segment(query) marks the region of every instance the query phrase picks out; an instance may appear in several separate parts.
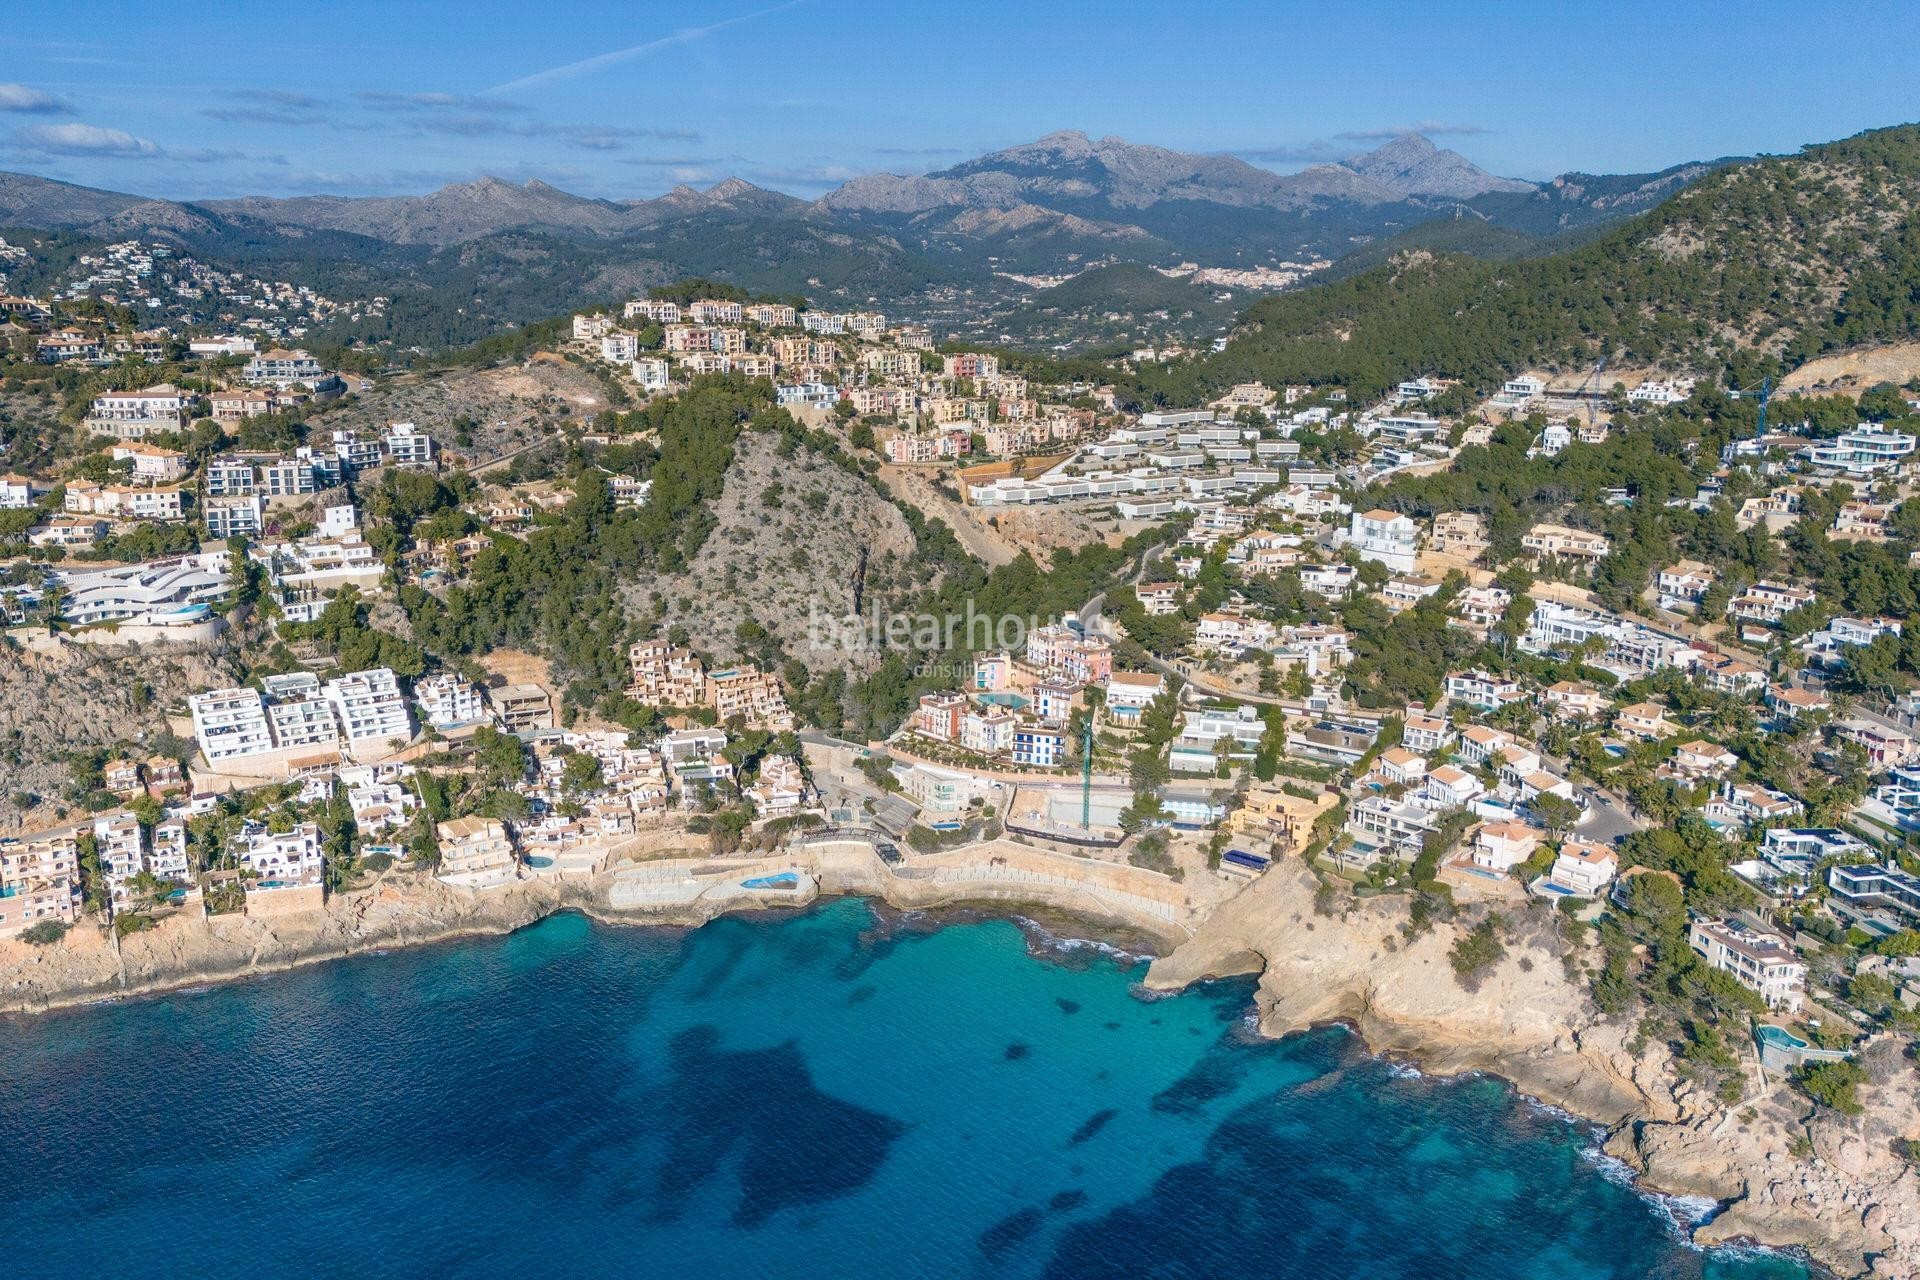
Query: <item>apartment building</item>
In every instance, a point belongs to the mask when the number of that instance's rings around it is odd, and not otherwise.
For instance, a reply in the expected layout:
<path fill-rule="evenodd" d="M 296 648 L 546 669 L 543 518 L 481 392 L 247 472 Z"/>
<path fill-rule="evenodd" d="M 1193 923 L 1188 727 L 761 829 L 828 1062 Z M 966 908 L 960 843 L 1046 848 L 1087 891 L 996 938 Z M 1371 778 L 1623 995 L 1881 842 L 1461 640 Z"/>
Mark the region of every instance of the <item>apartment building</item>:
<path fill-rule="evenodd" d="M 427 677 L 415 682 L 415 699 L 426 724 L 441 732 L 484 723 L 489 719 L 483 697 L 478 687 L 461 676 L 448 672 Z"/>
<path fill-rule="evenodd" d="M 313 356 L 304 350 L 290 350 L 276 348 L 254 355 L 244 367 L 242 376 L 247 383 L 254 386 L 272 386 L 284 389 L 301 383 L 316 391 L 330 376 Z"/>
<path fill-rule="evenodd" d="M 942 741 L 958 741 L 969 703 L 965 694 L 954 692 L 925 694 L 921 697 L 915 719 L 915 727 L 922 735 Z"/>
<path fill-rule="evenodd" d="M 185 497 L 180 486 L 152 486 L 117 484 L 100 484 L 88 481 L 73 481 L 68 484 L 63 499 L 64 510 L 74 514 L 99 516 L 115 520 L 179 521 L 185 518 Z"/>
<path fill-rule="evenodd" d="M 204 757 L 212 764 L 266 753 L 276 750 L 264 703 L 258 690 L 247 688 L 208 691 L 189 698 L 195 735 Z"/>
<path fill-rule="evenodd" d="M 671 368 L 668 360 L 657 357 L 643 357 L 632 360 L 629 370 L 642 391 L 651 393 L 666 391 L 671 384 Z"/>
<path fill-rule="evenodd" d="M 693 324 L 740 324 L 744 317 L 742 304 L 732 301 L 703 299 L 692 302 L 686 310 L 687 317 Z"/>
<path fill-rule="evenodd" d="M 682 318 L 681 309 L 677 303 L 670 301 L 646 299 L 635 299 L 627 302 L 622 310 L 625 319 L 641 318 L 662 325 L 678 323 Z"/>
<path fill-rule="evenodd" d="M 777 677 L 751 666 L 709 674 L 706 684 L 708 699 L 722 723 L 739 716 L 748 726 L 765 728 L 777 732 L 791 730 L 796 722 L 785 701 L 784 694 Z"/>
<path fill-rule="evenodd" d="M 404 743 L 413 737 L 413 728 L 405 697 L 394 672 L 384 667 L 347 674 L 327 682 L 324 688 L 325 696 L 332 707 L 349 751 L 377 752 L 396 742 Z"/>
<path fill-rule="evenodd" d="M 1036 724 L 1019 723 L 1014 726 L 1010 751 L 1015 764 L 1039 768 L 1055 767 L 1064 762 L 1066 755 L 1066 738 L 1064 732 L 1059 729 Z"/>
<path fill-rule="evenodd" d="M 688 649 L 676 647 L 661 638 L 634 643 L 628 651 L 632 679 L 628 694 L 636 700 L 650 704 L 687 707 L 702 705 L 707 702 L 707 678 L 703 663 Z"/>
<path fill-rule="evenodd" d="M 0 839 L 0 938 L 10 937 L 41 923 L 72 924 L 77 914 L 77 844 L 73 827 Z"/>
<path fill-rule="evenodd" d="M 968 750 L 994 756 L 1011 753 L 1016 719 L 1010 711 L 996 707 L 970 709 L 963 718 L 960 731 L 960 744 Z"/>
<path fill-rule="evenodd" d="M 783 304 L 756 303 L 747 305 L 742 309 L 742 315 L 745 320 L 765 328 L 786 328 L 795 326 L 797 317 L 795 307 Z"/>
<path fill-rule="evenodd" d="M 417 469 L 431 469 L 435 468 L 436 448 L 433 438 L 411 422 L 391 423 L 381 436 L 381 445 L 387 461 L 394 466 Z"/>
<path fill-rule="evenodd" d="M 210 539 L 222 541 L 235 536 L 249 538 L 256 537 L 263 531 L 265 524 L 265 503 L 262 494 L 253 494 L 206 498 L 202 506 L 202 512 Z"/>

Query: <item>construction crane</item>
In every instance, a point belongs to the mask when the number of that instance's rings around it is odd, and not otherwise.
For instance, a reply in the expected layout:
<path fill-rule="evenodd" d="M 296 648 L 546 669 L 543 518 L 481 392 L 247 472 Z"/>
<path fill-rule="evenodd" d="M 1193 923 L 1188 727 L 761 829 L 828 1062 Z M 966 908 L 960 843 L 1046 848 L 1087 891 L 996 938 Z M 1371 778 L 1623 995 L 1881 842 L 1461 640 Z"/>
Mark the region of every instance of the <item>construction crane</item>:
<path fill-rule="evenodd" d="M 1093 715 L 1090 710 L 1085 718 L 1082 728 L 1082 758 L 1083 768 L 1082 791 L 1082 830 L 1090 830 L 1091 781 L 1091 770 L 1093 755 Z"/>
<path fill-rule="evenodd" d="M 1596 364 L 1575 394 L 1585 405 L 1590 427 L 1596 423 L 1596 416 L 1592 400 L 1587 394 L 1589 389 L 1604 370 L 1610 357 L 1603 355 Z"/>

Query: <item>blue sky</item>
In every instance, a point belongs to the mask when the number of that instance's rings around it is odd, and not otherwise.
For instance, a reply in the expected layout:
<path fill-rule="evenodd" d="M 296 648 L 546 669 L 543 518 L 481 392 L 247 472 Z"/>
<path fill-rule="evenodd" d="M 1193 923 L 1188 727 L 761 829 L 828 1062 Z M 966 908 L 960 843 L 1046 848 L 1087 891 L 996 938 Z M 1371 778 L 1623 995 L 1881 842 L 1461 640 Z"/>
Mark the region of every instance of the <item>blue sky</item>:
<path fill-rule="evenodd" d="M 617 198 L 733 176 L 808 196 L 861 172 L 920 172 L 1065 127 L 1193 151 L 1231 152 L 1281 171 L 1362 149 L 1395 131 L 1416 127 L 1498 173 L 1537 179 L 1570 169 L 1626 173 L 1727 154 L 1782 150 L 1920 116 L 1920 6 L 1908 4 L 1500 3 L 1161 3 L 1139 0 L 1044 4 L 989 0 L 935 5 L 903 0 L 692 0 L 672 5 L 633 0 L 463 0 L 462 4 L 339 0 L 291 8 L 253 3 L 75 0 L 65 5 L 11 5 L 0 35 L 0 167 L 176 199 L 244 194 L 401 194 L 490 174 Z"/>

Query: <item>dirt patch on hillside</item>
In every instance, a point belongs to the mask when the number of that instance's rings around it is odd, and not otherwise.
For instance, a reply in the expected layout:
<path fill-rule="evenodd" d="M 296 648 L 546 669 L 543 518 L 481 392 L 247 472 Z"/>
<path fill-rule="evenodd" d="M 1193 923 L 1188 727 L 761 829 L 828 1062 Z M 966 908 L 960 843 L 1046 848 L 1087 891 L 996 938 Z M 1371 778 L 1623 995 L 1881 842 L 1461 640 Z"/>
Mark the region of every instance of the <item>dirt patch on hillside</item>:
<path fill-rule="evenodd" d="M 1799 391 L 1811 394 L 1855 394 L 1883 383 L 1903 385 L 1920 376 L 1920 341 L 1869 348 L 1814 360 L 1798 368 L 1782 379 L 1779 391 Z"/>
<path fill-rule="evenodd" d="M 392 422 L 411 421 L 435 438 L 450 460 L 476 466 L 536 443 L 568 421 L 585 422 L 610 406 L 607 388 L 595 374 L 563 358 L 542 355 L 519 365 L 490 369 L 461 369 L 402 374 L 385 380 L 314 420 L 316 429 L 377 430 Z M 468 425 L 463 430 L 455 424 L 464 420 Z"/>
<path fill-rule="evenodd" d="M 1064 548 L 1076 548 L 1098 541 L 1117 546 L 1146 523 L 1121 519 L 1108 507 L 1043 506 L 984 509 L 961 503 L 934 486 L 937 478 L 953 485 L 952 473 L 926 467 L 882 466 L 879 476 L 897 498 L 947 525 L 967 552 L 991 566 L 1006 565 L 1024 552 L 1044 567 L 1050 565 L 1054 551 Z"/>

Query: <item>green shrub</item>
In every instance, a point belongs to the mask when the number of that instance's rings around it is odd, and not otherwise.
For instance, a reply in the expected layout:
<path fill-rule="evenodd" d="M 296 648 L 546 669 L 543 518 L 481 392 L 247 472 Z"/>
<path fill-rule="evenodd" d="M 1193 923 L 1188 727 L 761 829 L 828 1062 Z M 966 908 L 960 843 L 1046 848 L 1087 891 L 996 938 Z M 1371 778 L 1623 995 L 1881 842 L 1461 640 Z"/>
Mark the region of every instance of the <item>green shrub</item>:
<path fill-rule="evenodd" d="M 23 941 L 36 946 L 45 946 L 59 942 L 69 932 L 70 926 L 67 922 L 57 920 L 43 920 L 30 926 L 19 935 Z"/>

